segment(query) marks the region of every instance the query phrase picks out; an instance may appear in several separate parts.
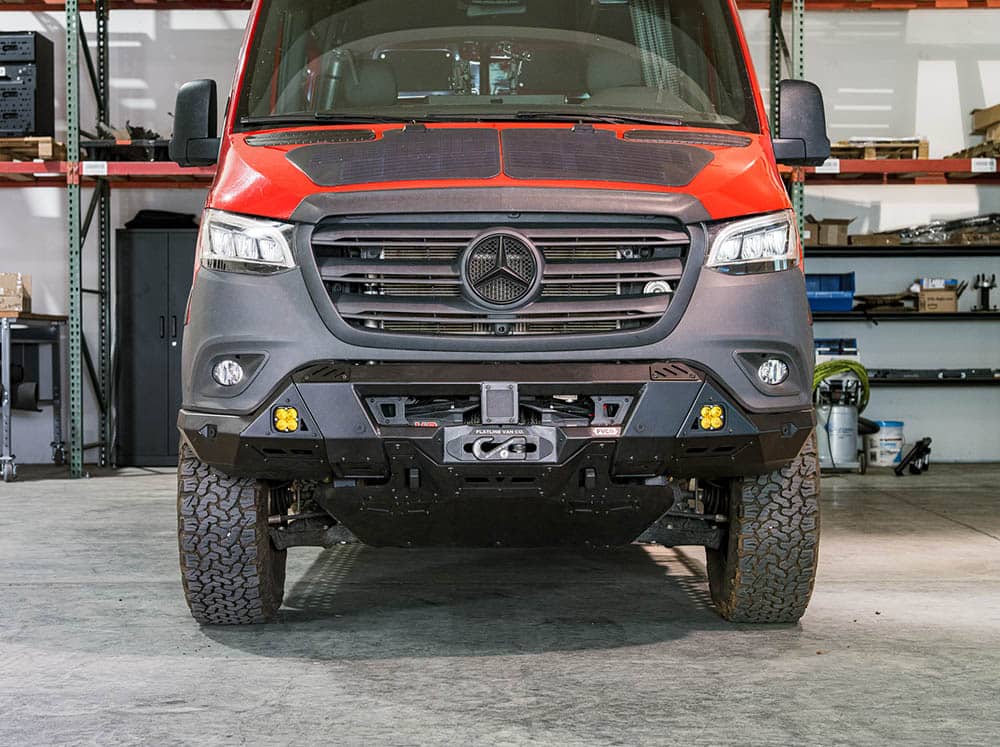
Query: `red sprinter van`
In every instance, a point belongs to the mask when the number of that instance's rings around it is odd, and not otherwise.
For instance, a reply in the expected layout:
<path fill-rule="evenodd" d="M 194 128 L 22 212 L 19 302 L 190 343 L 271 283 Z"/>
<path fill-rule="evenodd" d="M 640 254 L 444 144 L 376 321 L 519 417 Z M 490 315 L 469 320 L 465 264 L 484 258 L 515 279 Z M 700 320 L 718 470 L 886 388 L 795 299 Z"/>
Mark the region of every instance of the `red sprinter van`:
<path fill-rule="evenodd" d="M 204 625 L 271 621 L 281 606 L 287 548 L 358 541 L 378 546 L 533 546 L 568 543 L 610 546 L 635 542 L 705 546 L 712 599 L 724 619 L 754 622 L 795 622 L 808 605 L 817 566 L 819 487 L 811 402 L 812 336 L 795 218 L 776 164 L 814 164 L 829 155 L 821 93 L 810 83 L 786 80 L 780 87 L 780 132 L 772 134 L 732 0 L 256 0 L 219 138 L 215 82 L 196 80 L 179 90 L 171 157 L 181 165 L 219 164 L 201 224 L 198 263 L 184 338 L 178 511 L 181 570 L 189 608 Z"/>

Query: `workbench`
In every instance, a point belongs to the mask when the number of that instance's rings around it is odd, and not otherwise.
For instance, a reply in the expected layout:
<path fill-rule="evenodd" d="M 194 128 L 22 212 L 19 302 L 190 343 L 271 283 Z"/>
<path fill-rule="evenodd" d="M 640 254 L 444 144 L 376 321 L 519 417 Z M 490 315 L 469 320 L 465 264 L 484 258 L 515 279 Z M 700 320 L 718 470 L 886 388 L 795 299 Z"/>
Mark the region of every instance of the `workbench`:
<path fill-rule="evenodd" d="M 64 460 L 63 423 L 62 399 L 64 372 L 63 356 L 65 344 L 67 317 L 32 313 L 0 311 L 0 383 L 2 387 L 0 398 L 0 473 L 4 482 L 14 481 L 17 473 L 15 457 L 12 451 L 12 347 L 14 343 L 22 344 L 51 345 L 52 389 L 51 403 L 53 436 L 51 444 L 54 463 L 61 464 Z"/>

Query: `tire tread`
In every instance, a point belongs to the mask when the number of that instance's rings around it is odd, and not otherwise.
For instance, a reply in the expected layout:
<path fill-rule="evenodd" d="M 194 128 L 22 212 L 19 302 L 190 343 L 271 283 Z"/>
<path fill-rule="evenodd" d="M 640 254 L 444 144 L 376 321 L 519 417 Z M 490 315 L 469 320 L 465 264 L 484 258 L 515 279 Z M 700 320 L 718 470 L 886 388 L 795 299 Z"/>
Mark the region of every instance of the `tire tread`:
<path fill-rule="evenodd" d="M 707 555 L 712 596 L 718 610 L 725 619 L 735 622 L 764 623 L 788 623 L 798 621 L 806 610 L 813 591 L 817 567 L 820 529 L 819 499 L 820 487 L 818 459 L 815 434 L 811 434 L 798 455 L 789 465 L 764 475 L 745 478 L 739 490 L 734 492 L 734 504 L 731 508 L 727 552 L 709 551 Z"/>
<path fill-rule="evenodd" d="M 198 460 L 185 443 L 181 448 L 178 475 L 178 536 L 182 582 L 185 596 L 192 615 L 199 623 L 207 625 L 236 625 L 269 622 L 275 617 L 283 596 L 285 553 L 273 549 L 267 530 L 267 507 L 266 492 L 254 479 L 229 476 Z"/>

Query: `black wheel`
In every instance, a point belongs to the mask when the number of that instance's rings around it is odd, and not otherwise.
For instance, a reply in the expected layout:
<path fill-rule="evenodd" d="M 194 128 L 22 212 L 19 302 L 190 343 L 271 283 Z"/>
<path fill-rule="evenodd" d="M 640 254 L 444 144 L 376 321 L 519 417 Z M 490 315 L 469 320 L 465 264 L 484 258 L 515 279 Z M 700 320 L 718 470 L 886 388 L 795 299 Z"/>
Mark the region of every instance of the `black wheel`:
<path fill-rule="evenodd" d="M 819 517 L 819 469 L 815 434 L 811 434 L 793 463 L 769 474 L 732 480 L 730 487 L 729 520 L 720 550 L 706 549 L 711 596 L 720 614 L 732 622 L 776 623 L 795 622 L 804 614 L 812 593 L 817 568 L 820 524 Z"/>
<path fill-rule="evenodd" d="M 267 522 L 272 494 L 266 485 L 253 479 L 229 476 L 199 461 L 186 444 L 182 444 L 178 477 L 178 528 L 181 572 L 185 596 L 193 617 L 203 625 L 236 625 L 268 622 L 274 618 L 282 602 L 287 552 L 274 549 L 269 536 Z"/>

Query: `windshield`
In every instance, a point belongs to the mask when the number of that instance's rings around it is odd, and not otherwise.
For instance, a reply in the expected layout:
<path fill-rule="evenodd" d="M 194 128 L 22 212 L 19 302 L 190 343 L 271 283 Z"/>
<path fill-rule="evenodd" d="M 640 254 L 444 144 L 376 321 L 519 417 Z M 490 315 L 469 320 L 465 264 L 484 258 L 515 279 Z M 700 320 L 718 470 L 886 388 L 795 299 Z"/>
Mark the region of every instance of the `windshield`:
<path fill-rule="evenodd" d="M 757 132 L 758 128 L 752 95 L 728 4 L 725 0 L 264 0 L 249 54 L 237 115 L 241 126 L 326 119 L 349 121 L 412 120 L 597 119 L 687 124 Z"/>

